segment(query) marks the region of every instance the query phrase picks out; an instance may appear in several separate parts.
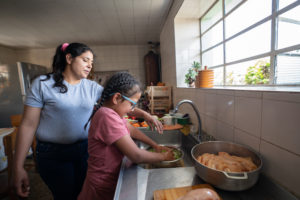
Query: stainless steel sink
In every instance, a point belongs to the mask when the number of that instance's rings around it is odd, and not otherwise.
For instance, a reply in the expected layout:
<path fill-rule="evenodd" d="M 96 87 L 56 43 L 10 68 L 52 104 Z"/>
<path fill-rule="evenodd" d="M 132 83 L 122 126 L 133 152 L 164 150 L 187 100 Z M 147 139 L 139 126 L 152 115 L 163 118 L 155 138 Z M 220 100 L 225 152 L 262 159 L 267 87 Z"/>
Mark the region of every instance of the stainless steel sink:
<path fill-rule="evenodd" d="M 193 166 L 193 162 L 191 158 L 190 151 L 191 149 L 186 148 L 187 146 L 182 144 L 184 139 L 183 134 L 179 131 L 178 130 L 166 131 L 162 134 L 148 130 L 142 130 L 145 134 L 153 140 L 160 145 L 168 146 L 172 146 L 176 147 L 180 149 L 184 152 L 183 163 L 182 163 L 177 167 L 186 167 Z M 148 164 L 139 164 L 139 166 L 145 169 L 150 169 L 157 168 L 152 165 Z M 136 144 L 142 149 L 147 149 L 149 146 L 137 140 Z"/>
<path fill-rule="evenodd" d="M 124 157 L 122 164 L 115 193 L 114 200 L 153 200 L 153 191 L 161 189 L 188 186 L 205 183 L 202 179 L 200 179 L 195 170 L 191 158 L 191 148 L 198 143 L 197 138 L 191 135 L 185 136 L 178 131 L 165 131 L 163 135 L 159 135 L 158 133 L 146 130 L 141 130 L 147 135 L 159 144 L 166 145 L 173 145 L 179 147 L 184 151 L 185 155 L 184 157 L 185 167 L 169 168 L 164 168 L 146 169 L 139 165 L 132 164 Z M 277 200 L 281 199 L 292 200 L 296 200 L 297 198 L 288 193 L 283 189 L 273 183 L 265 177 L 261 176 L 257 184 L 251 189 L 241 192 L 230 192 L 217 189 L 216 190 L 223 200 L 236 199 L 244 200 L 249 199 L 272 199 Z M 200 141 L 207 141 L 214 138 L 203 133 Z M 147 145 L 137 142 L 138 146 L 146 149 Z"/>

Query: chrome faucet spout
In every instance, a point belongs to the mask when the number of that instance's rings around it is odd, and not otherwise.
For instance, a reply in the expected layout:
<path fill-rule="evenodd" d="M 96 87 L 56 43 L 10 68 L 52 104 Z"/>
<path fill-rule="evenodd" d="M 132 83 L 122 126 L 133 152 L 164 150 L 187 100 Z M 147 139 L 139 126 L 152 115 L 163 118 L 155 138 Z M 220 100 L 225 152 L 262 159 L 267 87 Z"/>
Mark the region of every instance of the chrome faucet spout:
<path fill-rule="evenodd" d="M 177 103 L 177 106 L 176 104 L 174 111 L 173 109 L 173 113 L 177 113 L 179 108 L 182 104 L 186 103 L 190 104 L 193 108 L 196 114 L 198 123 L 198 139 L 200 143 L 201 141 L 201 130 L 202 126 L 201 125 L 201 121 L 200 114 L 196 106 L 193 102 L 193 101 L 185 99 Z"/>

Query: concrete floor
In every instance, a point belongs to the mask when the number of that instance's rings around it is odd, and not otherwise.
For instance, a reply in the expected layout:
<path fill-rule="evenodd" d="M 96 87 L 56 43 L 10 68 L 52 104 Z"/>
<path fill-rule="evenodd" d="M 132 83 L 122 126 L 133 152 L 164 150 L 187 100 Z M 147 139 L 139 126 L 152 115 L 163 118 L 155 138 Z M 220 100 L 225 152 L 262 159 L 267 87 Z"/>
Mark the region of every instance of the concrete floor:
<path fill-rule="evenodd" d="M 53 200 L 52 194 L 51 193 L 48 188 L 43 181 L 37 172 L 36 172 L 34 167 L 27 169 L 30 180 L 30 184 L 31 190 L 30 194 L 28 198 L 25 199 L 29 200 Z M 7 187 L 8 182 L 7 178 L 8 180 L 7 170 L 5 170 L 1 172 L 0 173 L 0 195 L 3 191 L 3 189 Z M 29 158 L 30 159 L 26 159 L 26 164 L 24 165 L 32 165 L 33 167 L 34 162 Z M 9 200 L 9 197 L 5 197 L 1 198 L 1 194 L 0 197 L 1 200 Z"/>

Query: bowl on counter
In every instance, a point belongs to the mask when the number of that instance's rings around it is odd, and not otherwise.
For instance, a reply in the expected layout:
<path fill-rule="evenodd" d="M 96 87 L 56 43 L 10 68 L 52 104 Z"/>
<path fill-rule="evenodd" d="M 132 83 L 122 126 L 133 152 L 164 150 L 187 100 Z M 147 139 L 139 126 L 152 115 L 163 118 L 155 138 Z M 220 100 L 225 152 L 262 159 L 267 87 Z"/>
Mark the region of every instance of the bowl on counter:
<path fill-rule="evenodd" d="M 172 149 L 177 152 L 175 153 L 178 155 L 176 159 L 169 161 L 164 161 L 153 163 L 152 164 L 154 167 L 159 168 L 164 168 L 177 167 L 182 165 L 183 161 L 184 153 L 180 148 L 173 146 L 165 146 Z M 151 151 L 152 151 L 152 148 L 150 147 L 146 150 Z"/>
<path fill-rule="evenodd" d="M 229 191 L 240 191 L 248 189 L 253 186 L 257 182 L 262 166 L 262 160 L 260 156 L 256 153 L 245 146 L 234 143 L 222 141 L 211 141 L 205 142 L 195 145 L 192 149 L 191 154 L 194 161 L 196 171 L 198 176 L 206 182 L 211 184 L 218 188 Z M 204 165 L 197 161 L 197 157 L 205 153 L 218 154 L 218 152 L 226 152 L 232 155 L 243 157 L 250 157 L 255 165 L 257 166 L 257 169 L 247 172 L 227 172 L 210 168 Z"/>

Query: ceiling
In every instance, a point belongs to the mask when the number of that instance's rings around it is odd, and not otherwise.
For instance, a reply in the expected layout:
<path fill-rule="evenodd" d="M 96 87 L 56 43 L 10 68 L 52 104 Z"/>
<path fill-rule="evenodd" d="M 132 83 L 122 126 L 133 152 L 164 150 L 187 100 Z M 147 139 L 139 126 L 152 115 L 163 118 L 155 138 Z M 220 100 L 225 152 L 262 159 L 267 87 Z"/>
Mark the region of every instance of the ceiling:
<path fill-rule="evenodd" d="M 174 0 L 0 0 L 0 45 L 16 48 L 52 48 L 63 42 L 81 42 L 90 45 L 145 45 L 149 41 L 158 42 L 160 33 L 172 4 Z"/>

